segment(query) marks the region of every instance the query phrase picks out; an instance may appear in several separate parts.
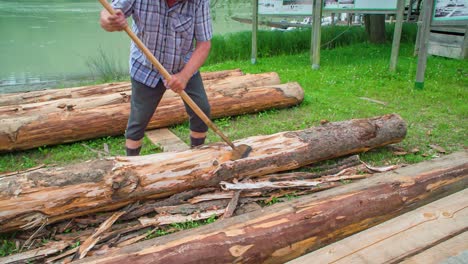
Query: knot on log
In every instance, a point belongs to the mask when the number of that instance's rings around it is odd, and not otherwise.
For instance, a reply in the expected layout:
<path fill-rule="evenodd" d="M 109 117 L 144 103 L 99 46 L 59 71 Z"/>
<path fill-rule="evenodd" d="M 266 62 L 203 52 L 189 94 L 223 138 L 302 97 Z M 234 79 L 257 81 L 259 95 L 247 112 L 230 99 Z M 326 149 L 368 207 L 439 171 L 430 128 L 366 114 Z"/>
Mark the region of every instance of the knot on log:
<path fill-rule="evenodd" d="M 66 104 L 67 110 L 68 111 L 73 111 L 75 106 L 77 105 L 72 104 L 68 104 L 67 106 Z"/>
<path fill-rule="evenodd" d="M 130 101 L 130 97 L 127 93 L 123 92 L 121 92 L 120 95 L 122 96 L 123 100 L 123 102 L 128 103 Z"/>
<path fill-rule="evenodd" d="M 133 172 L 124 170 L 118 173 L 114 176 L 112 178 L 110 185 L 112 189 L 112 197 L 113 199 L 117 199 L 121 198 L 128 197 L 136 190 L 139 185 L 140 181 L 139 177 Z"/>

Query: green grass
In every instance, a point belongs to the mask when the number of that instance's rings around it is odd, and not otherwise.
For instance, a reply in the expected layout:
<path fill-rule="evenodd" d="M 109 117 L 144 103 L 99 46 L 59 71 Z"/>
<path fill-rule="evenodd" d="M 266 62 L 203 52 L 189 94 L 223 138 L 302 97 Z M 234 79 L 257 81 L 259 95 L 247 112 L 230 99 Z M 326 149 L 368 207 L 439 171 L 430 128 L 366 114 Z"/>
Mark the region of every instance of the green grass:
<path fill-rule="evenodd" d="M 316 71 L 310 70 L 310 61 L 308 52 L 295 55 L 285 55 L 268 58 L 260 58 L 258 65 L 251 65 L 249 61 L 235 61 L 204 67 L 208 71 L 240 67 L 244 72 L 253 73 L 272 71 L 278 72 L 283 82 L 298 81 L 305 91 L 305 101 L 298 107 L 282 110 L 270 110 L 255 114 L 230 118 L 230 125 L 224 127 L 225 133 L 235 139 L 261 134 L 269 134 L 287 130 L 303 129 L 309 127 L 319 125 L 320 120 L 338 121 L 356 118 L 364 118 L 391 113 L 398 113 L 407 121 L 408 129 L 407 137 L 400 145 L 408 150 L 416 147 L 421 150 L 417 155 L 393 156 L 390 150 L 383 148 L 362 155 L 364 159 L 378 163 L 395 163 L 399 162 L 414 163 L 430 158 L 438 154 L 427 146 L 435 143 L 450 152 L 460 150 L 467 146 L 466 132 L 467 126 L 468 108 L 466 103 L 468 87 L 468 62 L 437 57 L 429 57 L 426 75 L 426 87 L 422 90 L 414 89 L 417 59 L 412 56 L 413 46 L 408 44 L 402 44 L 397 72 L 393 73 L 388 71 L 391 48 L 390 44 L 381 46 L 366 44 L 356 44 L 329 50 L 322 50 L 321 70 Z M 174 127 L 174 131 L 180 135 L 188 133 L 187 124 Z M 377 104 L 360 99 L 361 96 L 387 102 L 387 106 Z M 215 134 L 210 133 L 209 141 L 220 141 Z M 421 154 L 427 154 L 426 158 Z"/>
<path fill-rule="evenodd" d="M 19 250 L 19 248 L 17 248 L 14 238 L 15 238 L 16 233 L 12 233 L 8 234 L 1 234 L 0 237 L 0 257 L 4 257 L 18 252 Z"/>
<path fill-rule="evenodd" d="M 311 40 L 311 29 L 302 29 L 290 31 L 258 31 L 258 56 L 262 57 L 297 54 L 309 51 Z M 205 65 L 210 65 L 224 62 L 227 60 L 250 60 L 251 52 L 251 31 L 215 36 L 212 40 L 212 49 Z M 342 47 L 353 44 L 366 42 L 368 37 L 364 27 L 332 26 L 323 26 L 321 32 L 321 37 L 322 49 L 330 49 L 338 47 Z M 402 32 L 402 42 L 405 43 L 413 42 L 416 37 L 417 29 L 415 24 L 404 24 Z M 391 40 L 393 35 L 394 25 L 386 25 L 386 34 L 387 40 Z"/>
<path fill-rule="evenodd" d="M 408 150 L 416 147 L 420 149 L 420 153 L 401 156 L 394 156 L 388 148 L 383 148 L 360 155 L 366 160 L 375 163 L 414 163 L 429 159 L 438 154 L 430 148 L 428 144 L 436 144 L 451 152 L 464 149 L 467 145 L 466 132 L 467 126 L 468 108 L 466 103 L 468 87 L 468 62 L 438 57 L 429 57 L 427 67 L 425 88 L 421 90 L 414 89 L 417 59 L 412 56 L 413 44 L 402 44 L 397 72 L 393 73 L 388 71 L 391 48 L 390 44 L 380 46 L 364 43 L 322 50 L 321 59 L 321 70 L 313 71 L 310 66 L 310 57 L 308 52 L 290 55 L 281 55 L 273 57 L 260 57 L 256 65 L 251 64 L 250 59 L 224 62 L 205 66 L 202 71 L 213 71 L 227 69 L 240 68 L 246 73 L 277 72 L 283 82 L 297 81 L 305 91 L 304 102 L 299 106 L 281 110 L 268 110 L 256 114 L 223 118 L 214 121 L 233 140 L 261 134 L 270 134 L 282 131 L 302 129 L 319 125 L 320 120 L 338 121 L 356 118 L 365 118 L 392 113 L 400 114 L 407 122 L 408 130 L 406 139 L 399 145 Z M 0 171 L 3 172 L 27 169 L 42 164 L 51 164 L 62 165 L 97 158 L 97 154 L 82 146 L 83 143 L 94 149 L 102 151 L 104 142 L 109 145 L 111 156 L 124 154 L 124 137 L 108 137 L 63 145 L 44 147 L 28 151 L 0 154 Z M 172 131 L 188 143 L 188 123 L 171 127 Z M 161 151 L 146 140 L 142 155 Z M 222 140 L 210 130 L 207 142 L 218 142 Z M 365 97 L 387 102 L 386 106 L 363 100 L 359 97 Z"/>
<path fill-rule="evenodd" d="M 150 231 L 147 232 L 148 235 L 147 235 L 146 239 L 151 239 L 157 237 L 164 236 L 181 230 L 185 230 L 195 228 L 212 223 L 213 223 L 217 220 L 217 216 L 216 215 L 212 215 L 212 216 L 206 219 L 202 220 L 192 221 L 188 221 L 181 223 L 175 223 L 171 224 L 163 229 L 159 229 L 155 231 L 157 232 L 150 233 Z"/>
<path fill-rule="evenodd" d="M 95 152 L 97 151 L 104 152 L 104 144 L 107 144 L 109 149 L 109 154 L 102 153 L 100 157 L 111 156 L 120 156 L 125 155 L 125 140 L 124 136 L 106 137 L 67 144 L 52 146 L 44 146 L 36 149 L 12 153 L 0 154 L 0 172 L 23 170 L 44 164 L 49 166 L 56 165 L 64 165 L 99 158 L 99 154 Z M 145 137 L 143 146 L 141 153 L 143 155 L 160 152 L 162 150 L 153 144 Z M 90 148 L 96 151 L 90 150 Z"/>

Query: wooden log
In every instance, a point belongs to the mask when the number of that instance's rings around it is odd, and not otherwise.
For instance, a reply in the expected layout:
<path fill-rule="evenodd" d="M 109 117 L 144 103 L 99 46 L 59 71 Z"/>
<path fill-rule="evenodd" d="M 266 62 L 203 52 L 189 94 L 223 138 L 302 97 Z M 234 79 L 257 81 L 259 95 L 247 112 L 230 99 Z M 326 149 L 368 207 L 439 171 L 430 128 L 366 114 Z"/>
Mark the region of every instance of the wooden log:
<path fill-rule="evenodd" d="M 103 95 L 111 93 L 116 93 L 130 91 L 130 82 L 117 82 L 115 83 L 110 83 L 62 89 L 51 89 L 36 91 L 17 93 L 5 94 L 0 97 L 0 106 L 16 105 L 43 102 L 67 98 L 75 98 L 93 96 Z M 214 72 L 202 72 L 201 74 L 204 81 L 230 77 L 231 76 L 239 76 L 244 75 L 239 68 L 234 70 L 229 70 Z"/>
<path fill-rule="evenodd" d="M 130 104 L 114 104 L 100 107 L 69 111 L 49 113 L 44 115 L 29 116 L 7 119 L 0 119 L 0 152 L 29 149 L 40 146 L 58 144 L 99 137 L 123 134 L 130 110 Z M 284 108 L 299 104 L 303 99 L 303 91 L 297 82 L 288 84 L 274 85 L 263 87 L 244 88 L 223 92 L 210 93 L 209 97 L 211 106 L 212 118 L 252 113 L 273 108 Z M 170 97 L 161 103 L 147 128 L 151 129 L 165 127 L 183 122 L 188 119 L 182 101 L 177 97 Z"/>
<path fill-rule="evenodd" d="M 379 175 L 354 183 L 282 204 L 277 204 L 262 210 L 219 221 L 195 230 L 188 230 L 171 235 L 141 242 L 121 249 L 113 250 L 103 256 L 85 259 L 78 263 L 252 263 L 283 263 L 338 240 L 378 224 L 444 196 L 460 191 L 468 186 L 468 156 L 466 151 L 434 160 Z"/>
<path fill-rule="evenodd" d="M 102 89 L 96 86 L 88 87 L 84 90 L 81 88 L 72 88 L 69 92 L 71 98 L 63 98 L 34 103 L 19 104 L 4 106 L 0 106 L 0 118 L 11 118 L 25 116 L 43 115 L 55 112 L 64 112 L 91 108 L 95 108 L 108 105 L 128 103 L 131 96 L 131 90 L 129 82 L 125 89 L 122 88 L 122 84 L 112 86 L 112 83 L 108 86 L 101 85 Z M 206 90 L 208 95 L 220 93 L 228 93 L 237 89 L 243 89 L 251 87 L 256 87 L 280 84 L 280 80 L 278 74 L 274 72 L 253 74 L 217 79 L 212 79 L 204 81 Z M 170 90 L 165 93 L 162 103 L 166 99 L 178 96 Z M 96 88 L 93 96 L 91 88 Z M 116 87 L 115 92 L 110 92 Z"/>
<path fill-rule="evenodd" d="M 36 227 L 44 222 L 51 223 L 95 212 L 116 209 L 138 200 L 162 198 L 186 190 L 216 186 L 222 181 L 263 175 L 298 168 L 310 163 L 368 150 L 377 147 L 401 141 L 406 134 L 406 123 L 396 114 L 366 119 L 358 119 L 327 124 L 309 129 L 248 138 L 234 142 L 234 144 L 247 144 L 254 149 L 247 158 L 231 161 L 232 149 L 221 142 L 182 152 L 162 153 L 137 157 L 119 157 L 112 159 L 88 162 L 65 167 L 39 169 L 34 171 L 0 178 L 0 232 Z"/>

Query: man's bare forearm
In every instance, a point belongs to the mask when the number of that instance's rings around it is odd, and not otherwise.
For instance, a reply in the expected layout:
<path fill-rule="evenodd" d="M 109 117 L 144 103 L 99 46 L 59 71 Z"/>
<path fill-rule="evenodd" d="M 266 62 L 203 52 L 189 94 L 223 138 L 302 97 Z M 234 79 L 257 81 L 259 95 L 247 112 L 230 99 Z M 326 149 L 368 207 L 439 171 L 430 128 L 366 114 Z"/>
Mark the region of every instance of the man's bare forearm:
<path fill-rule="evenodd" d="M 198 42 L 197 41 L 196 46 L 191 58 L 190 59 L 181 72 L 187 79 L 190 79 L 192 75 L 196 73 L 206 60 L 209 54 L 211 47 L 211 41 L 205 41 L 203 42 Z"/>

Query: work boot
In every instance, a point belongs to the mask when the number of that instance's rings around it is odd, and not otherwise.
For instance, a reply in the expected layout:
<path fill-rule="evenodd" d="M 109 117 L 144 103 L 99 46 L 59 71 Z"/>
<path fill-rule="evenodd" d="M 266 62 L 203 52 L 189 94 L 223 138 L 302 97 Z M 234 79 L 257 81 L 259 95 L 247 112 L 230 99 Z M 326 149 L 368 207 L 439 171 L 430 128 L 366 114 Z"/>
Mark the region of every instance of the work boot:
<path fill-rule="evenodd" d="M 191 147 L 192 148 L 193 148 L 204 144 L 206 137 L 200 138 L 195 138 L 191 136 L 190 135 Z"/>
<path fill-rule="evenodd" d="M 141 150 L 141 146 L 135 149 L 133 149 L 126 147 L 126 155 L 129 156 L 139 156 L 139 154 Z"/>

